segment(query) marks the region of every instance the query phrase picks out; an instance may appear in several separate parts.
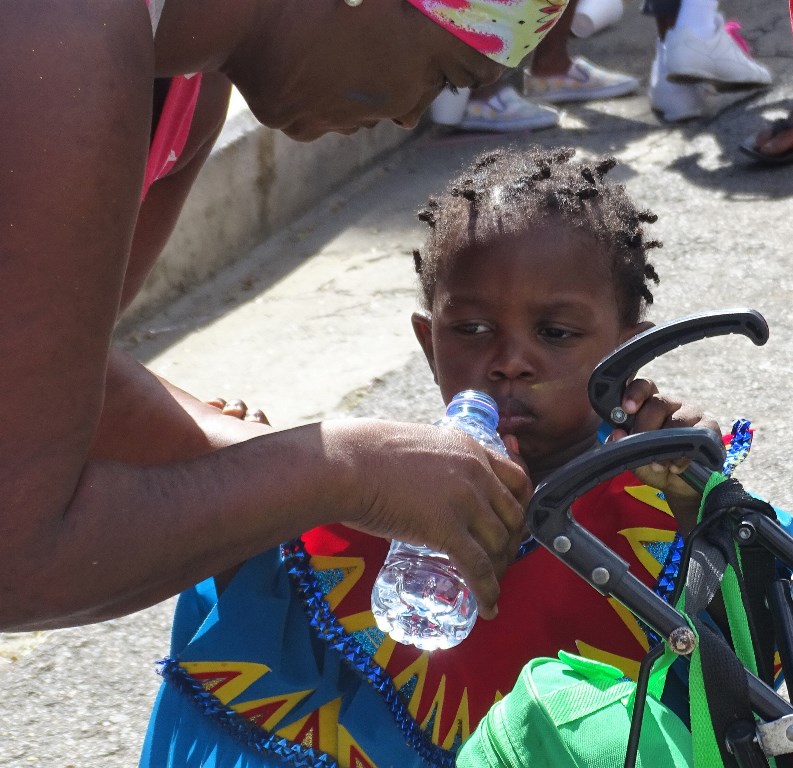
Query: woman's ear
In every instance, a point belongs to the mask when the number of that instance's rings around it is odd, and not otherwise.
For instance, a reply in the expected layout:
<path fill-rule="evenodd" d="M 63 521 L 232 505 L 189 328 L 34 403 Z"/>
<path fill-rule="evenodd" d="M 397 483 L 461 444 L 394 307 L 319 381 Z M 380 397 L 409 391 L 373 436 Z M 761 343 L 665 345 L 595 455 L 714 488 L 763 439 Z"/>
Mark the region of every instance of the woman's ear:
<path fill-rule="evenodd" d="M 414 332 L 418 341 L 421 346 L 433 375 L 435 383 L 438 383 L 437 375 L 435 365 L 432 335 L 432 322 L 430 314 L 424 311 L 417 311 L 412 314 L 411 319 Z"/>
<path fill-rule="evenodd" d="M 633 326 L 623 329 L 620 335 L 620 345 L 631 339 L 635 336 L 654 327 L 654 323 L 647 321 L 642 321 Z"/>

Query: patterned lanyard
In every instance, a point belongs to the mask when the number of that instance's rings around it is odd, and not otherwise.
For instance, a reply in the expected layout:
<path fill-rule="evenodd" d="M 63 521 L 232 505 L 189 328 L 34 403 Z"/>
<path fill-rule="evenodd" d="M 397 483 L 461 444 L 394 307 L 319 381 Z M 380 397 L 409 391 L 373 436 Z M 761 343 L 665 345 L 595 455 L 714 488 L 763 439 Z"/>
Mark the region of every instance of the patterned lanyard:
<path fill-rule="evenodd" d="M 752 441 L 751 422 L 746 419 L 740 419 L 733 424 L 730 443 L 727 449 L 722 471 L 725 476 L 730 477 L 734 470 L 747 456 L 750 450 Z M 655 586 L 654 591 L 668 603 L 674 590 L 679 570 L 684 544 L 682 536 L 677 532 L 670 546 L 661 571 Z M 660 642 L 660 637 L 645 627 L 648 638 L 654 643 Z"/>

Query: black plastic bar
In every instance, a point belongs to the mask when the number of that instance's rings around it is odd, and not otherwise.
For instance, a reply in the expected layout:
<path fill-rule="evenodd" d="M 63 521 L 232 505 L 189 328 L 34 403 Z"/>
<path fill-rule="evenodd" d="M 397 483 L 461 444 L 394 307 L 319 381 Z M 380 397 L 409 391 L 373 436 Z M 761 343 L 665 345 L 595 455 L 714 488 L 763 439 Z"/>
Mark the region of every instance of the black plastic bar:
<path fill-rule="evenodd" d="M 623 471 L 657 461 L 685 457 L 695 460 L 714 471 L 722 467 L 724 448 L 719 436 L 710 430 L 699 428 L 679 428 L 631 435 L 622 440 L 600 446 L 574 459 L 552 474 L 537 487 L 528 508 L 528 522 L 531 531 L 538 541 L 602 594 L 612 595 L 663 637 L 668 639 L 674 630 L 688 627 L 684 616 L 660 598 L 629 571 L 629 564 L 577 522 L 569 510 L 574 500 L 599 484 Z"/>
<path fill-rule="evenodd" d="M 787 579 L 776 579 L 769 587 L 768 600 L 774 623 L 774 633 L 783 673 L 785 680 L 793 682 L 793 608 L 791 596 L 791 582 Z"/>
<path fill-rule="evenodd" d="M 743 720 L 734 721 L 727 729 L 726 738 L 727 749 L 732 753 L 739 768 L 768 768 L 769 763 L 756 738 L 756 727 L 754 723 Z"/>
<path fill-rule="evenodd" d="M 745 542 L 738 538 L 739 543 L 757 542 L 770 552 L 777 559 L 789 567 L 793 568 L 793 539 L 777 521 L 757 511 L 742 511 L 739 506 L 735 511 L 734 525 L 738 531 L 742 528 L 755 531 L 753 538 Z"/>
<path fill-rule="evenodd" d="M 630 339 L 601 361 L 595 369 L 589 380 L 588 389 L 590 401 L 595 411 L 611 425 L 629 431 L 632 424 L 632 417 L 623 413 L 624 418 L 620 418 L 622 397 L 627 383 L 641 367 L 663 354 L 678 347 L 704 338 L 732 334 L 746 335 L 756 346 L 765 344 L 769 336 L 768 324 L 759 312 L 749 309 L 730 309 L 693 314 L 650 329 Z"/>
<path fill-rule="evenodd" d="M 687 458 L 697 461 L 712 472 L 721 470 L 725 455 L 725 449 L 720 436 L 711 430 L 703 428 L 673 428 L 630 435 L 621 440 L 600 445 L 573 459 L 554 472 L 538 485 L 528 508 L 529 518 L 544 519 L 546 510 L 558 517 L 566 512 L 572 501 L 604 481 L 628 469 L 632 469 L 658 461 Z"/>

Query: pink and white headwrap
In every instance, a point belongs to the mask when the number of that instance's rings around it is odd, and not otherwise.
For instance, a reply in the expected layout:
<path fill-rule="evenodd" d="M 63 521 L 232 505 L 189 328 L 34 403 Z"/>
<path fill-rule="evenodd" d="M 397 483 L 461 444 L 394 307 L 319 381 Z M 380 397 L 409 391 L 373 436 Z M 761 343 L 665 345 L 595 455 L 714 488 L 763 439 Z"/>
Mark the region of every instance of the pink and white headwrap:
<path fill-rule="evenodd" d="M 529 52 L 534 49 L 558 19 L 567 4 L 567 0 L 407 0 L 414 6 L 445 29 L 484 55 L 508 67 L 516 67 Z"/>

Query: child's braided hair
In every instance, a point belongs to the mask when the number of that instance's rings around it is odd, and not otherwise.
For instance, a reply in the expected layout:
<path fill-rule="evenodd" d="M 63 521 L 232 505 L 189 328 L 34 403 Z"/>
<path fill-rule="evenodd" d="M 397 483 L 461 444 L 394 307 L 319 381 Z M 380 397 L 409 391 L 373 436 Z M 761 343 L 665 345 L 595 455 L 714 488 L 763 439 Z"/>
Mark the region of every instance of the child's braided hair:
<path fill-rule="evenodd" d="M 515 236 L 528 229 L 557 219 L 591 237 L 602 245 L 602 251 L 611 261 L 621 321 L 625 326 L 636 325 L 653 299 L 649 285 L 660 281 L 647 257 L 648 250 L 662 246 L 658 240 L 646 240 L 643 225 L 657 220 L 651 211 L 637 209 L 621 185 L 604 182 L 604 177 L 617 162 L 608 156 L 591 162 L 571 161 L 576 151 L 568 148 L 548 150 L 535 147 L 528 150 L 499 149 L 482 154 L 465 173 L 453 180 L 439 197 L 432 197 L 417 218 L 429 226 L 430 232 L 424 249 L 414 251 L 415 268 L 419 276 L 422 302 L 427 309 L 431 308 L 436 282 L 452 256 L 471 245 L 485 249 L 497 238 Z"/>

